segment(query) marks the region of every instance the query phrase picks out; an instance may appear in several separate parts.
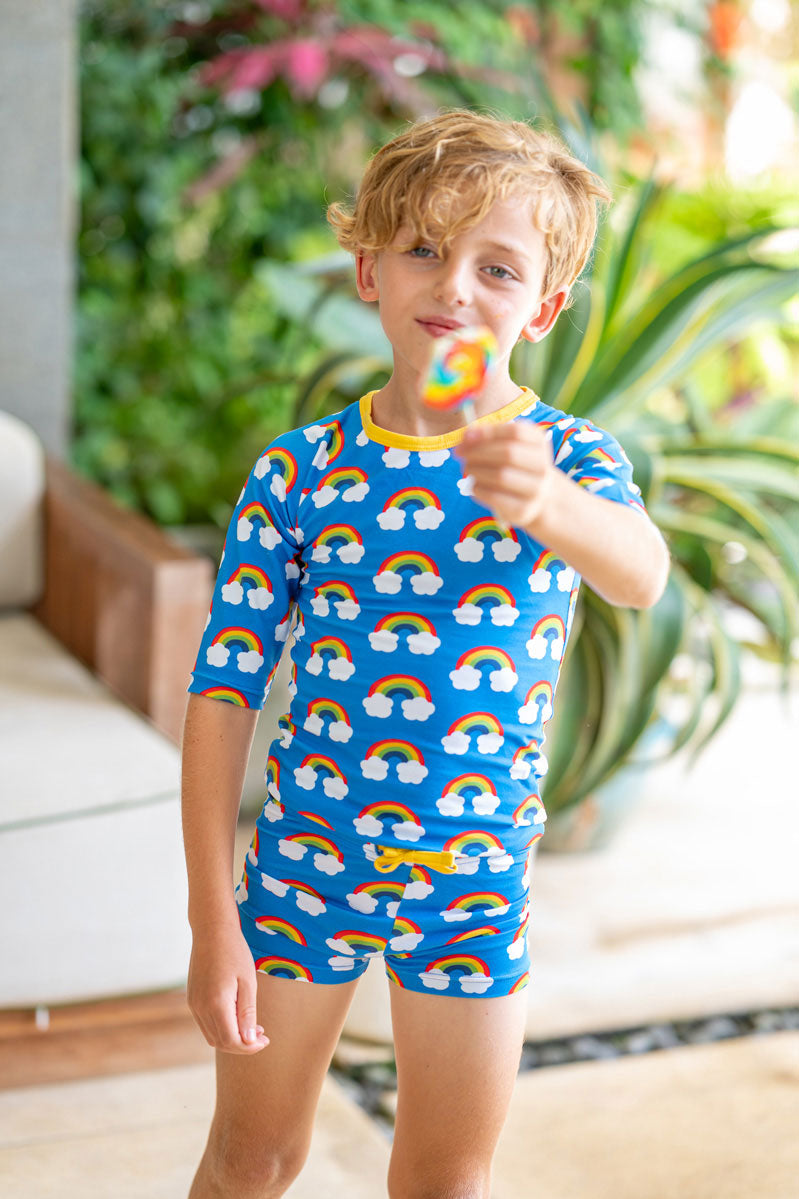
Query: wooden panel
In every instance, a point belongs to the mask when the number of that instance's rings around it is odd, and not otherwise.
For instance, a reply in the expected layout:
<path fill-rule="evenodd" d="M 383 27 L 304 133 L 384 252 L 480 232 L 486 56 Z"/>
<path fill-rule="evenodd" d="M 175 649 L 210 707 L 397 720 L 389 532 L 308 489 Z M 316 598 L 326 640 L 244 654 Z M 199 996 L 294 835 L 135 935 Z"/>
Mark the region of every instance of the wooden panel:
<path fill-rule="evenodd" d="M 43 596 L 30 610 L 58 640 L 122 698 L 178 743 L 187 699 L 186 688 L 211 600 L 215 568 L 210 559 L 191 553 L 143 515 L 126 509 L 99 486 L 79 476 L 65 464 L 49 455 L 46 459 L 45 532 L 45 582 Z"/>

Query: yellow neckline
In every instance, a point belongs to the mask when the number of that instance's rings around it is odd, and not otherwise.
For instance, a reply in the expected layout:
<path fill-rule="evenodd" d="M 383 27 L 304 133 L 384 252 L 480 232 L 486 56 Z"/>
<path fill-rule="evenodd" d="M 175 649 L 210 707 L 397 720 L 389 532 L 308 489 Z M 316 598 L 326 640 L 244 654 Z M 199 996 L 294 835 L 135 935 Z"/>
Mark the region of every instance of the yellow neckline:
<path fill-rule="evenodd" d="M 512 419 L 539 398 L 530 388 L 523 387 L 520 395 L 505 405 L 476 419 L 470 426 L 463 426 L 439 435 L 419 436 L 403 434 L 383 428 L 374 423 L 371 418 L 371 405 L 372 399 L 378 388 L 359 398 L 360 412 L 363 428 L 370 440 L 386 445 L 413 450 L 427 450 L 443 448 L 457 444 L 461 439 L 467 427 L 489 423 L 505 422 Z"/>

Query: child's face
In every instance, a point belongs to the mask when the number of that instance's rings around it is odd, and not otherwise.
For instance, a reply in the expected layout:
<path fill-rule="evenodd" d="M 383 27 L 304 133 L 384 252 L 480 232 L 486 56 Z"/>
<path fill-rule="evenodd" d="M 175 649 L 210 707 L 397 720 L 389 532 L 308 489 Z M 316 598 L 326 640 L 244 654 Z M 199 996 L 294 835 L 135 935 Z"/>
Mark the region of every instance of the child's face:
<path fill-rule="evenodd" d="M 456 325 L 488 325 L 498 342 L 497 367 L 506 370 L 510 353 L 520 337 L 537 342 L 550 330 L 568 295 L 567 289 L 543 298 L 540 290 L 546 266 L 544 235 L 534 226 L 530 202 L 498 201 L 482 221 L 457 236 L 442 254 L 434 243 L 420 239 L 409 251 L 395 249 L 412 234 L 408 227 L 399 228 L 394 244 L 376 254 L 361 254 L 356 257 L 358 292 L 362 299 L 379 303 L 381 322 L 394 350 L 395 368 L 419 376 L 427 371 L 432 341 Z"/>

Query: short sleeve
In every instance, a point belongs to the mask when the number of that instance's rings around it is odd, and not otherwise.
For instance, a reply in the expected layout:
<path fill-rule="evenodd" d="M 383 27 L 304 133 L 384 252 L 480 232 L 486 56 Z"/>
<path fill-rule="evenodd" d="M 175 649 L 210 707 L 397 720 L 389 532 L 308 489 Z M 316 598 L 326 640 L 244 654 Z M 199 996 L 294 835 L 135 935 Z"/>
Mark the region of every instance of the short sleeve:
<path fill-rule="evenodd" d="M 554 463 L 576 482 L 590 491 L 610 500 L 626 504 L 641 515 L 648 516 L 639 488 L 633 478 L 632 463 L 615 437 L 592 422 L 583 418 L 574 418 L 574 422 L 566 429 L 554 453 Z"/>
<path fill-rule="evenodd" d="M 282 472 L 274 470 L 272 457 L 279 461 L 285 456 L 273 444 L 262 453 L 248 476 L 229 523 L 208 617 L 187 691 L 252 708 L 262 708 L 288 634 L 304 564 Z"/>

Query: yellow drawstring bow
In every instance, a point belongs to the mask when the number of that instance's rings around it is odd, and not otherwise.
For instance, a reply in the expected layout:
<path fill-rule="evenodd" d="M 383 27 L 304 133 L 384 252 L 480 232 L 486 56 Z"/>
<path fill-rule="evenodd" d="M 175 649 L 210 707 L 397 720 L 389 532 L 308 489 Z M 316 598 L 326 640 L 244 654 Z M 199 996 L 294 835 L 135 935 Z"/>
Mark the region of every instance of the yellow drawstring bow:
<path fill-rule="evenodd" d="M 417 864 L 429 866 L 441 872 L 448 873 L 457 872 L 454 853 L 450 851 L 426 851 L 386 846 L 380 848 L 381 856 L 374 860 L 375 867 L 378 871 L 387 872 L 392 870 L 404 861 L 410 861 Z"/>

